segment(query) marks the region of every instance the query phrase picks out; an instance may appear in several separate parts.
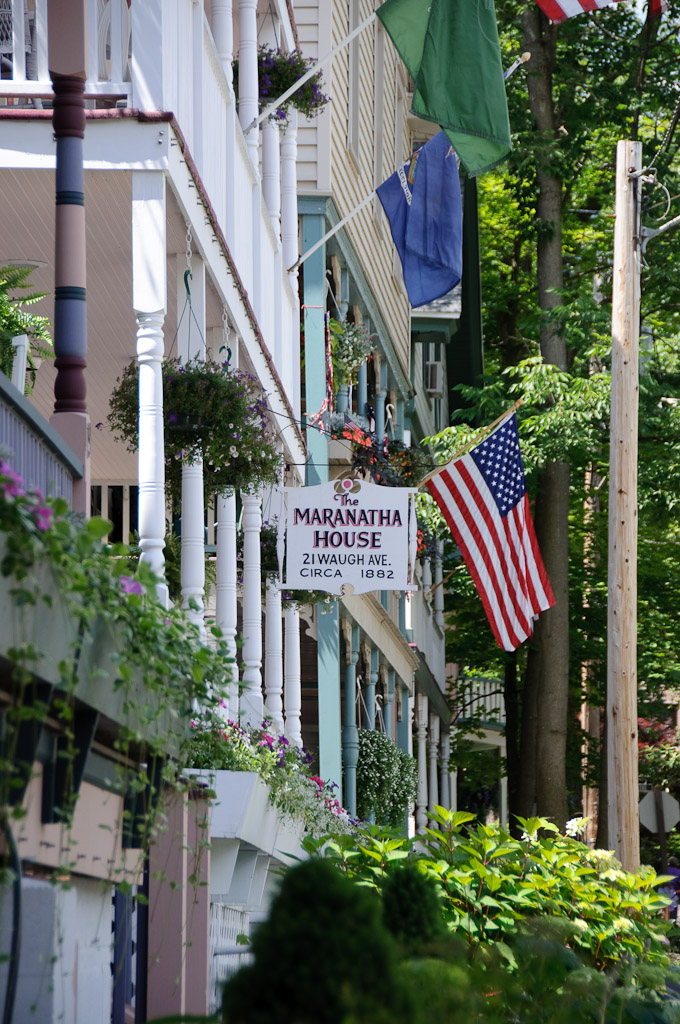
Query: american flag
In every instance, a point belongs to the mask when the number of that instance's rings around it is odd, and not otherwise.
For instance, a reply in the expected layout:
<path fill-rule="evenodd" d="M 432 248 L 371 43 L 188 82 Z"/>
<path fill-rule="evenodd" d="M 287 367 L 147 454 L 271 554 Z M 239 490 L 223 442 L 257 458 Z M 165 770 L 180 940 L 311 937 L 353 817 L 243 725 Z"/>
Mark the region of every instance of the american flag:
<path fill-rule="evenodd" d="M 543 11 L 553 22 L 560 22 L 575 15 L 596 10 L 610 6 L 620 0 L 535 0 Z M 668 0 L 648 0 L 648 14 L 650 18 L 659 17 L 668 10 Z"/>
<path fill-rule="evenodd" d="M 449 526 L 473 578 L 497 642 L 505 651 L 514 651 L 533 631 L 533 623 L 540 612 L 553 606 L 555 601 L 540 554 L 530 512 L 519 442 L 516 416 L 514 412 L 473 450 L 447 464 L 425 483 L 437 503 Z"/>

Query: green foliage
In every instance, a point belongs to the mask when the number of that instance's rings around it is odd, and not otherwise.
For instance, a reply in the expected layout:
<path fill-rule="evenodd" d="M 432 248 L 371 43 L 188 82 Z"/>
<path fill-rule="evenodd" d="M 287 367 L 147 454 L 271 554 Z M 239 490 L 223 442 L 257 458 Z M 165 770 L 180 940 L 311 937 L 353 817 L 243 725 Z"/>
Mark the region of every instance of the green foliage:
<path fill-rule="evenodd" d="M 353 884 L 325 862 L 314 859 L 288 870 L 271 907 L 269 918 L 257 928 L 251 943 L 254 963 L 241 969 L 224 987 L 223 1020 L 228 1024 L 267 1024 L 276 1019 L 303 1024 L 390 1024 L 411 1019 L 409 997 L 401 981 L 395 945 L 380 921 L 380 904 L 376 894 Z"/>
<path fill-rule="evenodd" d="M 383 919 L 386 926 L 402 947 L 411 952 L 416 952 L 442 936 L 446 930 L 443 918 L 440 896 L 432 879 L 421 870 L 417 861 L 404 861 L 397 870 L 386 876 L 382 885 Z"/>
<path fill-rule="evenodd" d="M 376 730 L 359 729 L 359 756 L 356 773 L 357 811 L 359 818 L 366 819 L 372 814 L 376 822 L 381 825 L 395 827 L 402 826 L 415 798 L 417 783 L 417 770 L 414 758 L 399 748 L 383 733 Z"/>
<path fill-rule="evenodd" d="M 156 601 L 156 579 L 143 562 L 130 576 L 125 546 L 105 544 L 111 523 L 96 517 L 84 523 L 69 513 L 65 500 L 44 500 L 38 493 L 27 493 L 19 475 L 5 462 L 0 461 L 0 539 L 3 554 L 0 570 L 13 601 L 17 636 L 25 636 L 24 643 L 2 653 L 9 663 L 13 699 L 7 710 L 8 733 L 0 764 L 2 806 L 14 805 L 13 793 L 22 788 L 32 767 L 17 761 L 18 722 L 43 723 L 49 714 L 68 741 L 62 755 L 71 765 L 77 754 L 73 721 L 74 703 L 81 686 L 98 688 L 121 697 L 116 748 L 122 756 L 117 785 L 122 793 L 142 795 L 149 786 L 151 797 L 135 827 L 143 832 L 143 843 L 147 848 L 155 827 L 160 785 L 152 780 L 155 766 L 167 761 L 168 753 L 183 758 L 191 712 L 197 701 L 208 708 L 217 702 L 230 680 L 232 661 L 217 630 L 211 648 L 201 645 L 197 631 L 179 609 L 166 610 Z M 26 627 L 26 617 L 38 615 L 47 635 L 50 620 L 72 622 L 74 639 L 67 655 L 56 667 L 60 678 L 51 694 L 36 703 L 34 673 L 40 671 L 42 633 L 35 635 Z M 72 793 L 61 811 L 63 820 L 70 821 L 76 797 Z M 83 677 L 86 651 L 93 651 L 92 668 Z M 170 765 L 165 773 L 165 782 L 173 782 L 174 772 Z M 124 768 L 126 764 L 146 764 L 146 768 Z"/>
<path fill-rule="evenodd" d="M 326 861 L 314 859 L 287 872 L 269 918 L 256 932 L 252 944 L 255 963 L 240 970 L 225 986 L 223 1010 L 225 1024 L 263 1024 L 274 1017 L 299 1024 L 359 1024 L 388 1021 L 394 1024 L 564 1024 L 574 1021 L 604 1024 L 661 1024 L 680 1020 L 680 1004 L 674 989 L 667 989 L 667 970 L 627 955 L 602 971 L 574 946 L 558 917 L 531 920 L 506 943 L 469 944 L 455 934 L 442 934 L 445 890 L 436 895 L 426 856 L 404 862 L 409 841 L 385 838 L 373 830 L 356 844 L 349 837 L 315 845 Z M 383 925 L 395 931 L 400 943 L 397 956 Z M 382 924 L 374 900 L 377 893 L 383 900 Z M 331 870 L 332 863 L 348 876 Z"/>
<path fill-rule="evenodd" d="M 368 358 L 373 351 L 372 337 L 363 324 L 354 324 L 348 321 L 340 321 L 330 318 L 331 353 L 333 372 L 333 380 L 335 388 L 356 384 L 356 375 L 359 368 Z"/>
<path fill-rule="evenodd" d="M 513 970 L 515 965 L 511 947 L 526 931 L 528 923 L 550 919 L 553 934 L 594 968 L 612 968 L 627 954 L 650 964 L 667 966 L 666 924 L 658 913 L 669 901 L 654 890 L 666 879 L 647 867 L 635 874 L 623 871 L 610 852 L 591 849 L 571 837 L 560 835 L 555 826 L 544 818 L 519 819 L 525 834 L 518 840 L 500 825 L 472 824 L 474 816 L 467 812 L 453 812 L 437 806 L 421 850 L 414 850 L 413 842 L 372 829 L 355 837 L 341 837 L 322 848 L 311 846 L 360 883 L 379 889 L 406 857 L 417 857 L 419 869 L 438 884 L 443 917 L 449 931 L 465 940 L 472 948 L 493 949 Z"/>
<path fill-rule="evenodd" d="M 14 355 L 12 338 L 24 334 L 28 336 L 30 345 L 28 362 L 29 372 L 34 382 L 35 375 L 33 357 L 43 358 L 52 354 L 52 343 L 49 331 L 49 322 L 47 318 L 26 311 L 24 307 L 32 305 L 44 297 L 44 293 L 31 292 L 27 295 L 16 295 L 11 293 L 27 291 L 29 287 L 27 281 L 33 268 L 3 267 L 0 271 L 0 370 L 11 378 Z"/>
<path fill-rule="evenodd" d="M 302 77 L 313 64 L 313 60 L 306 58 L 297 50 L 287 53 L 263 45 L 258 48 L 258 81 L 260 105 L 265 107 L 282 95 Z M 313 76 L 272 114 L 270 119 L 287 125 L 289 107 L 293 107 L 308 118 L 316 117 L 323 109 L 330 98 L 322 93 L 323 81 L 321 71 Z M 233 61 L 234 90 L 238 101 L 239 63 L 238 59 Z"/>
<path fill-rule="evenodd" d="M 186 754 L 186 767 L 204 770 L 210 781 L 212 773 L 217 770 L 256 772 L 269 788 L 271 801 L 285 813 L 304 822 L 306 830 L 313 836 L 324 835 L 330 831 L 342 834 L 353 832 L 354 824 L 335 796 L 335 785 L 310 774 L 311 757 L 305 750 L 289 743 L 288 738 L 270 731 L 270 722 L 266 719 L 259 729 L 244 727 L 225 719 L 222 712 L 210 707 L 191 720 L 192 731 Z"/>
<path fill-rule="evenodd" d="M 186 363 L 168 358 L 163 363 L 163 401 L 164 405 L 166 481 L 176 503 L 179 499 L 182 466 L 203 458 L 205 492 L 210 493 L 227 489 L 246 489 L 252 484 L 277 483 L 281 462 L 270 423 L 266 397 L 256 379 L 244 371 L 230 367 L 228 363 L 192 360 Z M 138 445 L 138 404 L 139 370 L 134 359 L 124 370 L 112 391 L 108 420 L 116 437 L 127 444 L 128 450 L 136 452 Z"/>

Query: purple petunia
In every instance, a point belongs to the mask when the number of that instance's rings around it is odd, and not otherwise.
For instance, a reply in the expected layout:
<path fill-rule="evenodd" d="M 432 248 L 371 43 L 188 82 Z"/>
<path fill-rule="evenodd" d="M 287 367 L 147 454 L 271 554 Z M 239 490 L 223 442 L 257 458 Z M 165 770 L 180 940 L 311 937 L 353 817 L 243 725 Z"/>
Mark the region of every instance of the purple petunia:
<path fill-rule="evenodd" d="M 48 530 L 52 524 L 53 509 L 48 506 L 39 506 L 32 510 L 32 515 L 38 530 L 44 532 Z"/>
<path fill-rule="evenodd" d="M 126 594 L 140 595 L 144 593 L 144 589 L 142 583 L 130 576 L 122 575 L 120 577 L 120 584 L 123 591 Z"/>
<path fill-rule="evenodd" d="M 5 499 L 23 496 L 26 492 L 23 486 L 23 478 L 15 471 L 11 467 L 5 460 L 0 459 L 0 473 L 9 479 L 0 483 Z"/>

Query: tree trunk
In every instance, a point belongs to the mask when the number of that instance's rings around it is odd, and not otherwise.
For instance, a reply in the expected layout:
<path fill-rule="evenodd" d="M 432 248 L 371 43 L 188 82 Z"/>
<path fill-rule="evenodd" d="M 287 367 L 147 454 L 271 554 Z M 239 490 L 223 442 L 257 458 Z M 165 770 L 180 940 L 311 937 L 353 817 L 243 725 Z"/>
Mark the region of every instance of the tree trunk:
<path fill-rule="evenodd" d="M 566 764 L 566 739 L 568 704 L 569 637 L 568 632 L 568 553 L 569 465 L 564 462 L 547 463 L 540 475 L 536 515 L 537 538 L 556 599 L 555 607 L 542 614 L 528 659 L 526 691 L 536 687 L 536 720 L 537 724 L 535 797 L 537 814 L 550 817 L 562 828 L 567 817 Z M 554 310 L 562 304 L 563 276 L 561 222 L 562 184 L 553 167 L 556 131 L 552 85 L 556 51 L 556 30 L 538 8 L 533 5 L 522 14 L 523 48 L 533 54 L 527 66 L 530 106 L 536 121 L 539 140 L 537 151 L 537 280 L 539 305 L 543 311 Z M 567 349 L 559 318 L 546 319 L 540 330 L 540 350 L 544 360 L 567 369 Z"/>

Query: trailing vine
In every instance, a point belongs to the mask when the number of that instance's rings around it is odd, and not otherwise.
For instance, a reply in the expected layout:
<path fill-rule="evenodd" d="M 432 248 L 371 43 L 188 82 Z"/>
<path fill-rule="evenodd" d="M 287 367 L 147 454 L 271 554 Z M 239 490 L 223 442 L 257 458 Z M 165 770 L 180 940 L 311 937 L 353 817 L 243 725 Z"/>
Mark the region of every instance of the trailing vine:
<path fill-rule="evenodd" d="M 105 543 L 112 524 L 98 517 L 84 523 L 71 513 L 64 499 L 45 499 L 37 491 L 28 492 L 18 473 L 0 459 L 0 584 L 6 620 L 4 655 L 9 694 L 3 744 L 0 754 L 0 804 L 11 808 L 14 820 L 23 817 L 22 796 L 33 770 L 33 763 L 21 760 L 20 741 L 27 728 L 37 731 L 47 722 L 58 735 L 65 779 L 64 796 L 55 813 L 67 827 L 71 825 L 77 797 L 75 766 L 79 753 L 74 722 L 77 708 L 93 704 L 117 724 L 112 748 L 119 764 L 114 788 L 126 799 L 125 820 L 119 824 L 136 845 L 148 850 L 157 824 L 163 786 L 178 785 L 176 763 L 185 759 L 189 743 L 191 714 L 194 706 L 215 707 L 230 680 L 232 662 L 218 630 L 213 630 L 210 647 L 200 644 L 198 633 L 180 609 L 164 609 L 156 598 L 157 580 L 142 561 L 131 575 L 125 546 Z M 54 654 L 55 642 L 61 653 L 57 660 Z"/>

